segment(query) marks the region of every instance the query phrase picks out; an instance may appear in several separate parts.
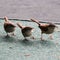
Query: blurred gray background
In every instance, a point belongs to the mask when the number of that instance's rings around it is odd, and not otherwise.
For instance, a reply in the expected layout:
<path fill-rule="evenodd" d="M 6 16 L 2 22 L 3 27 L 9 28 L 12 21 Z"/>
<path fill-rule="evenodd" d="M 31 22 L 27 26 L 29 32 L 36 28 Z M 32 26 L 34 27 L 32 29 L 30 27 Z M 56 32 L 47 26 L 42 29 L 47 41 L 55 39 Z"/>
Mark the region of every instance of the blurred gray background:
<path fill-rule="evenodd" d="M 0 0 L 0 17 L 4 18 L 2 17 L 7 16 L 10 18 L 24 19 L 28 19 L 33 18 L 39 20 L 47 21 L 51 21 L 60 22 L 60 0 Z"/>

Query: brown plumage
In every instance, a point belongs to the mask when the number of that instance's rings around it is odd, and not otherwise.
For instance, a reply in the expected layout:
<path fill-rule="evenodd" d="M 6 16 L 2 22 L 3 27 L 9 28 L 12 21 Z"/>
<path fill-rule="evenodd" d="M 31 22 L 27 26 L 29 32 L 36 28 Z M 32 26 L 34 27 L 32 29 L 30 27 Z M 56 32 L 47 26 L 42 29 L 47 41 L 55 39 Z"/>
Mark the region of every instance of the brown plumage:
<path fill-rule="evenodd" d="M 5 15 L 4 20 L 5 20 L 4 25 L 4 29 L 6 32 L 8 37 L 8 33 L 13 33 L 14 35 L 13 31 L 14 33 L 16 25 L 9 20 L 8 19 Z"/>
<path fill-rule="evenodd" d="M 48 34 L 52 34 L 53 33 L 56 26 L 55 25 L 51 23 L 47 24 L 40 24 L 39 21 L 32 19 L 31 18 L 32 21 L 37 23 L 39 28 L 41 29 L 41 41 L 42 39 L 42 35 L 43 33 Z"/>
<path fill-rule="evenodd" d="M 33 29 L 32 27 L 24 26 L 23 27 L 21 23 L 17 23 L 17 24 L 21 29 L 21 31 L 25 39 L 27 38 L 25 37 L 28 37 L 32 35 Z"/>

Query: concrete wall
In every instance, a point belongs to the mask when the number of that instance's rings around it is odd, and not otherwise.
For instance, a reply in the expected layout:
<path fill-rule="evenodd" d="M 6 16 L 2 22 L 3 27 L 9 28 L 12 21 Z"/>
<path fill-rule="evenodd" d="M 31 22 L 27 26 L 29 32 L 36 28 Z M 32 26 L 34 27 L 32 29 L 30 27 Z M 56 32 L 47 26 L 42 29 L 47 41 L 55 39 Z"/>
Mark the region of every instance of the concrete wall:
<path fill-rule="evenodd" d="M 14 18 L 27 19 L 34 18 L 39 20 L 50 21 L 55 21 L 59 22 L 60 20 L 60 0 L 1 0 L 0 3 L 0 17 L 8 16 L 10 18 Z"/>

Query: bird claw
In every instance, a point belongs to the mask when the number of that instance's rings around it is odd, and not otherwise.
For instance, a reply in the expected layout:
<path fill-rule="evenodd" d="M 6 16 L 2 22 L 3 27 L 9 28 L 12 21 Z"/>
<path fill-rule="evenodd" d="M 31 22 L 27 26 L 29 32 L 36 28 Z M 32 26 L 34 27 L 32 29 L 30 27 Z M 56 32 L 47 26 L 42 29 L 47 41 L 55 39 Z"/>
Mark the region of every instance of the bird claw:
<path fill-rule="evenodd" d="M 53 38 L 51 34 L 50 37 L 51 41 Z"/>
<path fill-rule="evenodd" d="M 25 42 L 29 40 L 27 39 L 22 40 Z"/>
<path fill-rule="evenodd" d="M 11 35 L 15 36 L 15 34 L 13 32 Z"/>
<path fill-rule="evenodd" d="M 32 35 L 31 39 L 35 39 Z"/>
<path fill-rule="evenodd" d="M 41 38 L 40 37 L 41 41 L 45 41 L 43 40 L 45 39 Z"/>
<path fill-rule="evenodd" d="M 4 37 L 9 38 L 10 36 L 8 34 Z"/>

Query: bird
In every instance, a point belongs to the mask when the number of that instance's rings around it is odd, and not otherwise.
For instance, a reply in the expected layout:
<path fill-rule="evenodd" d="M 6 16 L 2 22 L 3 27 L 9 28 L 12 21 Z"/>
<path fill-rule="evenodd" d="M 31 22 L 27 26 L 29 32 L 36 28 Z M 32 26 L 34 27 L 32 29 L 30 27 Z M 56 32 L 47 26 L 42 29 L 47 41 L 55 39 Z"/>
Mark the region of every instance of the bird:
<path fill-rule="evenodd" d="M 41 40 L 44 40 L 42 35 L 43 33 L 46 34 L 52 34 L 54 31 L 55 27 L 58 27 L 54 24 L 49 22 L 48 24 L 42 24 L 38 22 L 40 21 L 33 19 L 29 19 L 32 21 L 38 24 L 39 29 L 40 27 L 41 33 Z M 52 40 L 52 35 L 50 37 Z"/>
<path fill-rule="evenodd" d="M 7 38 L 11 32 L 13 36 L 14 34 L 14 33 L 16 25 L 12 22 L 9 20 L 7 16 L 5 16 L 4 19 L 5 20 L 4 23 L 4 29 L 7 34 Z"/>
<path fill-rule="evenodd" d="M 33 27 L 27 26 L 21 26 L 23 25 L 19 22 L 18 24 L 17 22 L 18 27 L 21 29 L 22 35 L 23 35 L 25 39 L 23 40 L 27 40 L 26 36 L 27 37 L 30 37 L 31 36 L 34 29 Z"/>

